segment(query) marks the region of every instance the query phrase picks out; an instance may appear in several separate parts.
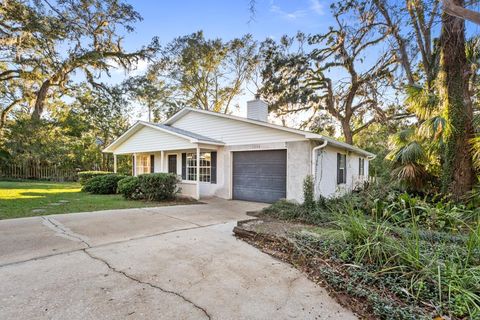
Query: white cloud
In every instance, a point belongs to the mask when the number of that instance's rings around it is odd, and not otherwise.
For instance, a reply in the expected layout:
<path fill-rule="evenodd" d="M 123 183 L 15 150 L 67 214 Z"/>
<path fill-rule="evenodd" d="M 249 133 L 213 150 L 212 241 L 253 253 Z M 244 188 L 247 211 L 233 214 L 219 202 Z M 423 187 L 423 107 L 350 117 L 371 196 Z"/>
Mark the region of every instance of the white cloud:
<path fill-rule="evenodd" d="M 320 15 L 324 15 L 325 14 L 323 5 L 320 2 L 320 0 L 309 0 L 310 4 L 310 9 L 313 10 L 316 14 Z"/>
<path fill-rule="evenodd" d="M 134 68 L 130 73 L 131 74 L 135 76 L 138 75 L 140 75 L 146 72 L 147 68 L 148 70 L 149 62 L 146 60 L 139 60 Z"/>
<path fill-rule="evenodd" d="M 113 74 L 120 75 L 126 75 L 137 76 L 143 74 L 148 68 L 148 62 L 149 61 L 141 59 L 143 60 L 139 60 L 136 64 L 132 65 L 132 70 L 128 71 L 127 70 L 123 68 L 123 66 L 119 64 L 115 61 L 111 61 L 110 64 L 112 67 L 111 71 Z"/>
<path fill-rule="evenodd" d="M 290 12 L 288 12 L 283 10 L 278 6 L 272 3 L 270 9 L 270 11 L 276 14 L 285 19 L 290 20 L 295 20 L 303 17 L 307 14 L 305 10 L 297 10 Z"/>

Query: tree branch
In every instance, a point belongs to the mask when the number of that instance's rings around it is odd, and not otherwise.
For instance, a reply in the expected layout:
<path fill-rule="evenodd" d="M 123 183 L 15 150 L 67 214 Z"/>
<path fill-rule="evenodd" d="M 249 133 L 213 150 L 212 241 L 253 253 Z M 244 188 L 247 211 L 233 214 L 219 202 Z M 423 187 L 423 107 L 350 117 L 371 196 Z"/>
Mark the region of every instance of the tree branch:
<path fill-rule="evenodd" d="M 480 13 L 463 7 L 455 4 L 450 0 L 442 0 L 445 12 L 450 15 L 459 18 L 470 21 L 476 24 L 480 25 Z"/>

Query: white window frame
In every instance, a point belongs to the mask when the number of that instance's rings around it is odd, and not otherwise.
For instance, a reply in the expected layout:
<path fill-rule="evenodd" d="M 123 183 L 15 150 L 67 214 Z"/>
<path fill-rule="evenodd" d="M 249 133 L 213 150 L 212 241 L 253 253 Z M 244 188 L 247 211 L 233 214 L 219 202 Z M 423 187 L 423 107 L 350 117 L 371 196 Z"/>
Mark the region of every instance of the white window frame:
<path fill-rule="evenodd" d="M 199 169 L 200 173 L 199 182 L 206 182 L 211 183 L 211 152 L 200 152 L 200 158 Z M 197 167 L 196 152 L 187 152 L 186 155 L 186 181 L 196 181 Z"/>
<path fill-rule="evenodd" d="M 360 157 L 359 160 L 359 176 L 363 177 L 364 175 L 365 177 L 365 159 Z"/>
<path fill-rule="evenodd" d="M 151 156 L 148 154 L 141 154 L 136 156 L 135 171 L 136 175 L 145 174 L 151 173 Z"/>
<path fill-rule="evenodd" d="M 340 163 L 338 163 L 337 168 L 337 175 L 339 175 L 339 177 L 341 172 L 341 178 L 342 179 L 338 179 L 341 181 L 337 181 L 337 185 L 342 185 L 347 183 L 346 168 L 347 170 L 347 155 L 342 153 L 338 153 L 340 156 Z M 342 167 L 342 163 L 343 161 L 343 165 Z"/>

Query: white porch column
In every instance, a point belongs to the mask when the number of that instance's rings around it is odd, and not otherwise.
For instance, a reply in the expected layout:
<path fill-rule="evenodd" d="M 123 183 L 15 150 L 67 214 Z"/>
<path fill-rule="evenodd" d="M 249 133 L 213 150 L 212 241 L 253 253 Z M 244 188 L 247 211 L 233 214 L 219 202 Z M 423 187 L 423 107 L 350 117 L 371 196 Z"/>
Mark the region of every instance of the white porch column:
<path fill-rule="evenodd" d="M 117 173 L 117 155 L 115 154 L 113 154 L 114 160 L 113 158 L 114 162 L 114 173 Z"/>
<path fill-rule="evenodd" d="M 164 152 L 162 149 L 161 154 L 161 158 L 160 171 L 158 172 L 165 172 L 164 169 Z"/>
<path fill-rule="evenodd" d="M 196 199 L 199 200 L 200 198 L 200 148 L 197 144 L 196 151 Z"/>

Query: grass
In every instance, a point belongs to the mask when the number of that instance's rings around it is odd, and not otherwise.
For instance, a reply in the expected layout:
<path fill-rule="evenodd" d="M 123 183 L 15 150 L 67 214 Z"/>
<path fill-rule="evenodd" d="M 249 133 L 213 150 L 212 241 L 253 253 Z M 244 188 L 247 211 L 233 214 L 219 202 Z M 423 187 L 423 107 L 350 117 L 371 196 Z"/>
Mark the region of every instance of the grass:
<path fill-rule="evenodd" d="M 0 219 L 8 219 L 34 216 L 92 211 L 160 206 L 177 204 L 177 201 L 163 202 L 154 202 L 126 200 L 120 195 L 95 195 L 87 193 L 81 191 L 81 185 L 77 183 L 66 182 L 64 183 L 39 181 L 0 181 Z"/>

